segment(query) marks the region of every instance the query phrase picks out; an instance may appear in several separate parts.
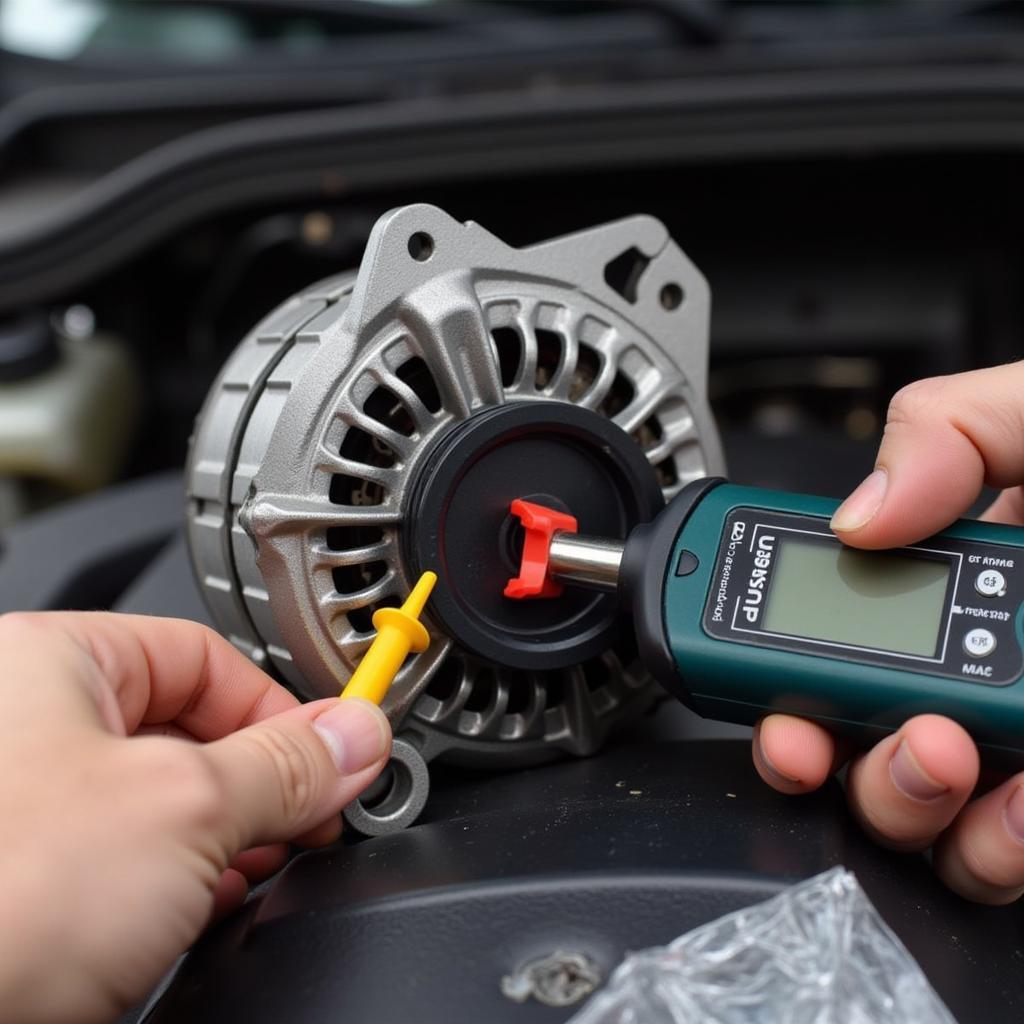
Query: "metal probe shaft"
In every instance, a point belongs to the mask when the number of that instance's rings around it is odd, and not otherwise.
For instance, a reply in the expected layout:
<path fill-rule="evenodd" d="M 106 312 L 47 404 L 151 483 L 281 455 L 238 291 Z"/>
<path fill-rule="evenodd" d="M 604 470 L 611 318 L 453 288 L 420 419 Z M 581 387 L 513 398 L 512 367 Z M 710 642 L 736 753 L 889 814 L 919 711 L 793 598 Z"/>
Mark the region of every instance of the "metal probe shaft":
<path fill-rule="evenodd" d="M 582 584 L 598 590 L 613 591 L 617 589 L 620 566 L 625 542 L 581 535 L 567 531 L 557 531 L 552 535 L 549 548 L 548 575 L 556 581 Z"/>

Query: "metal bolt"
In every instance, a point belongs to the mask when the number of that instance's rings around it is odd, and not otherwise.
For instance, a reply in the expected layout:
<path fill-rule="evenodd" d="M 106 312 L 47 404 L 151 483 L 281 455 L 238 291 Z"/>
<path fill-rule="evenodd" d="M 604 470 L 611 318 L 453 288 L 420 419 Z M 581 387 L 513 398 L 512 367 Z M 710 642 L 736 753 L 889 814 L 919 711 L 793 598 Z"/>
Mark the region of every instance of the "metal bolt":
<path fill-rule="evenodd" d="M 503 977 L 501 981 L 501 992 L 509 999 L 521 1003 L 532 997 L 542 1004 L 554 1007 L 562 1007 L 575 1004 L 593 992 L 602 980 L 597 966 L 585 953 L 577 952 L 556 951 L 550 954 L 526 963 L 513 975 Z"/>

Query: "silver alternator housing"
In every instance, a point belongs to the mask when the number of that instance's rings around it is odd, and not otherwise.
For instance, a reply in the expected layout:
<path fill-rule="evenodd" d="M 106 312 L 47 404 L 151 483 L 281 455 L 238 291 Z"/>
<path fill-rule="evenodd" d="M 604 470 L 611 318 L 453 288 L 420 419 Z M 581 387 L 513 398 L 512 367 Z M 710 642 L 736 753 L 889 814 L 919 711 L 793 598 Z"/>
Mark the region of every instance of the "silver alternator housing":
<path fill-rule="evenodd" d="M 188 535 L 198 581 L 220 629 L 241 649 L 308 699 L 335 695 L 374 636 L 370 618 L 377 607 L 400 602 L 414 582 L 402 551 L 401 534 L 417 469 L 446 432 L 484 410 L 510 402 L 569 402 L 609 419 L 640 447 L 666 499 L 691 480 L 723 470 L 721 452 L 706 396 L 710 294 L 706 281 L 654 218 L 641 215 L 523 249 L 511 248 L 474 223 L 459 223 L 437 208 L 416 204 L 389 212 L 373 228 L 360 269 L 319 283 L 275 308 L 236 348 L 213 386 L 196 424 L 187 471 Z M 581 663 L 557 670 L 525 670 L 482 660 L 431 623 L 431 650 L 405 665 L 385 708 L 401 732 L 406 768 L 420 779 L 422 762 L 438 756 L 473 765 L 510 766 L 538 762 L 560 751 L 584 755 L 596 749 L 612 727 L 649 706 L 656 691 L 626 641 Z M 405 825 L 415 800 L 407 793 L 376 816 Z"/>

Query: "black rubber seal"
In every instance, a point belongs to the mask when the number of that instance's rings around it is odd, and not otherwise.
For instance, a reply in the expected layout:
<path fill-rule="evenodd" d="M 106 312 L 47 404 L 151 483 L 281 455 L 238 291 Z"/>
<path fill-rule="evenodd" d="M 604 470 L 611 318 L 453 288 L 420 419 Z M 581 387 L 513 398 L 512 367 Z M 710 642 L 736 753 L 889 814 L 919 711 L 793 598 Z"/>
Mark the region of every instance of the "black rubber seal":
<path fill-rule="evenodd" d="M 654 521 L 637 527 L 629 537 L 624 550 L 620 570 L 618 593 L 623 606 L 631 612 L 641 661 L 658 682 L 683 703 L 689 705 L 690 695 L 669 648 L 664 617 L 664 596 L 666 575 L 675 569 L 669 563 L 678 536 L 695 507 L 712 489 L 725 482 L 722 477 L 709 477 L 691 483 L 684 487 Z"/>
<path fill-rule="evenodd" d="M 623 539 L 639 524 L 650 521 L 665 505 L 653 470 L 635 441 L 618 426 L 595 412 L 568 403 L 539 401 L 504 404 L 475 414 L 442 438 L 419 470 L 408 499 L 403 532 L 403 556 L 415 574 L 432 568 L 440 578 L 430 601 L 430 613 L 450 636 L 483 659 L 514 668 L 539 670 L 565 668 L 603 651 L 615 641 L 619 630 L 617 596 L 568 586 L 558 598 L 520 601 L 503 597 L 505 582 L 517 573 L 514 532 L 522 528 L 510 520 L 509 505 L 515 497 L 536 496 L 575 515 L 581 533 Z"/>

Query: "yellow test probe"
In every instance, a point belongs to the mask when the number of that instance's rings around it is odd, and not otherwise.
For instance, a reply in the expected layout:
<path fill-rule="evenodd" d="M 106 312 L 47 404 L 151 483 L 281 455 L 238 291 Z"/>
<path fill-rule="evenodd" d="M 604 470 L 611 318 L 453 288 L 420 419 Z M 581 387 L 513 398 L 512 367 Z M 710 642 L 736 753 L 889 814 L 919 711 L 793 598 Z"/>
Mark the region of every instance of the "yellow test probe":
<path fill-rule="evenodd" d="M 341 693 L 340 699 L 359 697 L 380 705 L 409 652 L 422 653 L 429 645 L 429 634 L 419 619 L 437 579 L 437 574 L 427 570 L 419 579 L 401 608 L 383 607 L 373 613 L 372 624 L 378 633 Z"/>

